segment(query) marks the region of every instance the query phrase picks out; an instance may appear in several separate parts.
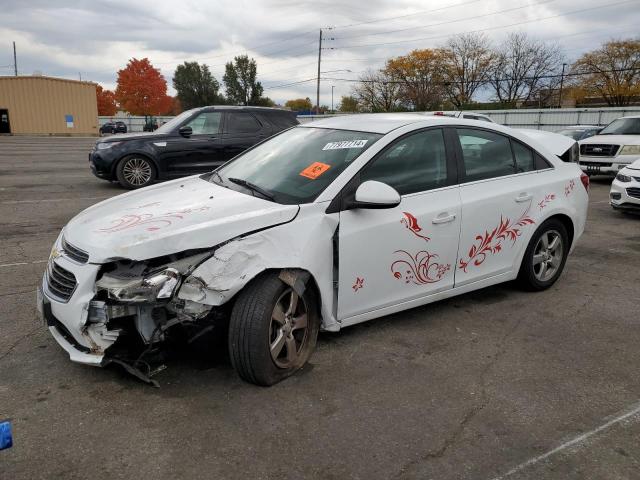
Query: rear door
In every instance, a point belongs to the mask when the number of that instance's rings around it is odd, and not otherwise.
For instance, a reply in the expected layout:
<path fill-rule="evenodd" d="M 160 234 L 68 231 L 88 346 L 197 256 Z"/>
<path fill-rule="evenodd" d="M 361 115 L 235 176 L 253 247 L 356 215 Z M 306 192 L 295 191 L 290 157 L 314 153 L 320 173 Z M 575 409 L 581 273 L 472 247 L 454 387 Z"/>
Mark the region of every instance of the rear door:
<path fill-rule="evenodd" d="M 227 111 L 225 115 L 223 133 L 221 139 L 220 160 L 219 164 L 223 163 L 249 148 L 270 135 L 270 130 L 262 125 L 258 120 L 251 112 L 237 111 Z"/>
<path fill-rule="evenodd" d="M 462 216 L 459 257 L 456 270 L 456 287 L 494 276 L 510 272 L 519 267 L 516 262 L 536 227 L 541 209 L 539 202 L 547 195 L 556 195 L 545 190 L 548 180 L 536 173 L 536 157 L 530 148 L 516 140 L 489 130 L 464 127 L 456 129 L 459 142 L 460 165 Z"/>
<path fill-rule="evenodd" d="M 394 187 L 401 195 L 401 205 L 390 209 L 354 209 L 340 212 L 339 239 L 339 266 L 338 317 L 343 320 L 371 311 L 427 296 L 453 287 L 460 226 L 460 198 L 456 178 L 455 160 L 446 154 L 444 130 L 440 128 L 433 128 L 409 134 L 398 139 L 375 158 L 358 174 L 353 189 L 362 182 L 376 180 Z M 354 318 L 344 324 L 356 323 Z"/>

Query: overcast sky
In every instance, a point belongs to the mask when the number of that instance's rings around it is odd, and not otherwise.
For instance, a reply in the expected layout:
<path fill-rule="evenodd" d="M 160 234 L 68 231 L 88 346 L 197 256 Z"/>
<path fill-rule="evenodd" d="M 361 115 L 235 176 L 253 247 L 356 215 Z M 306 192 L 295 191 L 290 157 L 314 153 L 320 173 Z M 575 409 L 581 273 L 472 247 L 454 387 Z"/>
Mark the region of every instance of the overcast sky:
<path fill-rule="evenodd" d="M 95 81 L 110 89 L 115 88 L 116 73 L 132 57 L 147 57 L 165 76 L 172 95 L 171 78 L 176 65 L 186 60 L 205 62 L 221 83 L 225 62 L 245 52 L 257 60 L 259 79 L 265 88 L 265 94 L 280 103 L 288 99 L 308 96 L 315 102 L 315 81 L 283 86 L 317 77 L 318 29 L 325 29 L 322 69 L 322 76 L 343 80 L 323 80 L 321 86 L 321 104 L 331 104 L 331 85 L 335 85 L 335 104 L 339 103 L 339 96 L 349 94 L 353 84 L 343 79 L 355 79 L 364 69 L 383 67 L 385 59 L 406 53 L 413 49 L 439 46 L 452 34 L 482 30 L 497 44 L 510 31 L 524 31 L 536 37 L 561 44 L 569 61 L 609 39 L 636 37 L 640 23 L 640 0 L 342 0 L 236 0 L 232 1 L 160 0 L 78 0 L 0 0 L 0 75 L 13 74 L 12 40 L 17 44 L 19 74 L 29 75 L 39 71 L 45 75 Z"/>

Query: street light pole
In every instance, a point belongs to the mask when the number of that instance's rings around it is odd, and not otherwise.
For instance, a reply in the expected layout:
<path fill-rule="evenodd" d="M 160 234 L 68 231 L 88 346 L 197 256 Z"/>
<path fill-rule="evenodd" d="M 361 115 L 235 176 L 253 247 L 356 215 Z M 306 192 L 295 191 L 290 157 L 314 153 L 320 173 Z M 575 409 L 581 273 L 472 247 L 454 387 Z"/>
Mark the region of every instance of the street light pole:
<path fill-rule="evenodd" d="M 566 63 L 563 63 L 562 67 L 561 80 L 559 92 L 559 95 L 558 108 L 562 108 L 562 99 L 563 85 L 564 75 L 565 71 Z"/>
<path fill-rule="evenodd" d="M 318 74 L 317 77 L 316 113 L 316 114 L 320 113 L 319 107 L 320 108 L 319 102 L 320 90 L 320 85 L 321 63 L 321 57 L 322 45 L 323 33 L 321 28 L 319 34 L 318 62 L 317 69 Z"/>
<path fill-rule="evenodd" d="M 333 114 L 334 112 L 334 90 L 335 86 L 333 84 L 331 87 L 331 110 Z"/>

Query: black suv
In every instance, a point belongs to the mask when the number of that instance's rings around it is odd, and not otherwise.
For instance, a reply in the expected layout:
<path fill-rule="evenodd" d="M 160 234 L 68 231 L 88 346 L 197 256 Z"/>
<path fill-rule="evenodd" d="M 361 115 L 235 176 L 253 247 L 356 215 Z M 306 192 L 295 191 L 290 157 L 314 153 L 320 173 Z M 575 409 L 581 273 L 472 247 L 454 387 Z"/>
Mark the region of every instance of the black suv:
<path fill-rule="evenodd" d="M 147 186 L 156 180 L 163 180 L 211 171 L 250 147 L 270 136 L 299 123 L 294 112 L 279 109 L 255 107 L 212 106 L 193 109 L 182 113 L 153 132 L 122 135 L 98 140 L 89 155 L 90 168 L 97 177 L 111 181 L 117 180 L 123 187 L 131 189 Z"/>
<path fill-rule="evenodd" d="M 111 134 L 122 133 L 127 133 L 127 127 L 125 123 L 121 121 L 117 121 L 115 122 L 108 122 L 104 124 L 100 127 L 100 133 L 101 135 L 109 133 Z"/>

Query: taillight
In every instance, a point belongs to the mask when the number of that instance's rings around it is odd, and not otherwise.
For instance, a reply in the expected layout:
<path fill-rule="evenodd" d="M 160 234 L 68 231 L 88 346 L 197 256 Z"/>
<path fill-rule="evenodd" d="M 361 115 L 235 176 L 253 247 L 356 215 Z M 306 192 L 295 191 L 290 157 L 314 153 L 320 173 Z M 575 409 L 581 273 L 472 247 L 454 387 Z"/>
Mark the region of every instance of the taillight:
<path fill-rule="evenodd" d="M 582 173 L 580 178 L 583 185 L 587 192 L 589 192 L 589 187 L 590 183 L 589 176 L 584 173 Z"/>
<path fill-rule="evenodd" d="M 435 113 L 434 111 L 434 115 L 439 116 L 444 116 L 444 112 L 440 111 L 436 111 Z"/>

